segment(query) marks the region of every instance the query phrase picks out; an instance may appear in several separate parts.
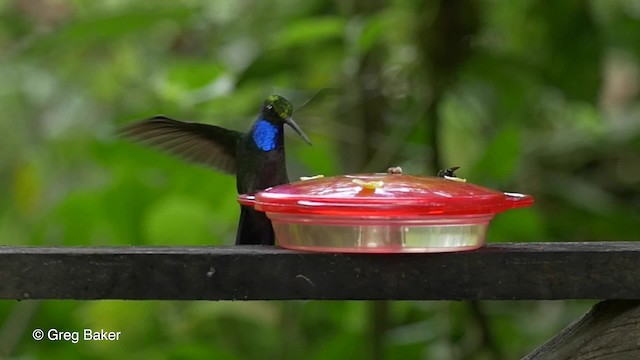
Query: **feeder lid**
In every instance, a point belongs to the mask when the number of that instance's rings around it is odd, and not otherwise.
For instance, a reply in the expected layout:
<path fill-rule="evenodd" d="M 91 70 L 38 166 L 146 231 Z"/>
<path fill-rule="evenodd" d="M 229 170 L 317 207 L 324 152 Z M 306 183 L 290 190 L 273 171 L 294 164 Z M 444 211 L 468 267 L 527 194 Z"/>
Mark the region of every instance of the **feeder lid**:
<path fill-rule="evenodd" d="M 310 179 L 272 187 L 253 195 L 239 195 L 239 202 L 244 205 L 253 206 L 259 211 L 277 213 L 291 213 L 348 216 L 408 216 L 471 215 L 494 214 L 513 208 L 530 206 L 534 201 L 530 195 L 502 192 L 465 182 L 458 178 L 429 177 L 389 173 L 348 175 L 329 177 L 315 177 Z"/>

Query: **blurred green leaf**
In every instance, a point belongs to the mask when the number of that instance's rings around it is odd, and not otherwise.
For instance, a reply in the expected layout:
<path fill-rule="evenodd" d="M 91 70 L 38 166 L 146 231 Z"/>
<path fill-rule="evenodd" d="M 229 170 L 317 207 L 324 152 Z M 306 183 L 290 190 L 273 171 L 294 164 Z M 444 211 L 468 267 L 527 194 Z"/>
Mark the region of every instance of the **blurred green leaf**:
<path fill-rule="evenodd" d="M 346 333 L 339 333 L 333 335 L 329 340 L 321 344 L 317 351 L 311 354 L 310 359 L 317 360 L 326 360 L 340 358 L 347 358 L 355 360 L 369 358 L 367 353 L 363 346 L 363 343 L 357 335 Z"/>
<path fill-rule="evenodd" d="M 272 41 L 274 48 L 287 48 L 319 42 L 334 39 L 339 39 L 343 34 L 346 22 L 342 17 L 332 16 L 324 16 L 326 17 L 306 18 L 296 20 L 287 25 L 276 35 Z"/>
<path fill-rule="evenodd" d="M 168 82 L 173 86 L 177 87 L 176 91 L 182 93 L 186 91 L 197 89 L 211 84 L 216 79 L 227 72 L 221 65 L 210 62 L 192 61 L 179 61 L 171 67 L 168 76 Z"/>
<path fill-rule="evenodd" d="M 539 210 L 534 207 L 505 212 L 497 215 L 495 219 L 491 222 L 487 235 L 487 241 L 492 242 L 509 242 L 532 241 L 544 241 L 545 231 L 543 218 L 539 214 Z"/>
<path fill-rule="evenodd" d="M 149 29 L 163 23 L 179 23 L 186 20 L 195 13 L 195 9 L 183 7 L 166 8 L 159 6 L 140 9 L 127 9 L 119 13 L 102 13 L 96 12 L 72 22 L 49 35 L 38 38 L 32 46 L 33 49 L 39 52 L 59 50 L 64 47 L 93 46 L 108 41 L 113 41 L 129 34 Z"/>
<path fill-rule="evenodd" d="M 21 165 L 14 171 L 13 190 L 14 200 L 16 203 L 18 209 L 24 214 L 30 214 L 34 212 L 41 200 L 42 186 L 41 181 L 41 176 L 36 168 L 34 164 L 26 163 Z"/>
<path fill-rule="evenodd" d="M 218 242 L 213 240 L 213 232 L 211 228 L 214 222 L 215 214 L 203 203 L 196 199 L 180 196 L 171 196 L 159 200 L 150 208 L 143 221 L 143 232 L 146 239 L 147 243 L 158 245 L 195 244 L 210 244 Z"/>
<path fill-rule="evenodd" d="M 360 50 L 364 53 L 368 52 L 375 45 L 379 42 L 385 33 L 386 28 L 389 24 L 387 22 L 387 17 L 381 16 L 376 17 L 372 17 L 368 18 L 363 26 L 359 39 L 358 39 Z"/>
<path fill-rule="evenodd" d="M 475 165 L 473 169 L 473 174 L 477 174 L 478 179 L 473 179 L 474 182 L 484 179 L 491 179 L 495 181 L 506 182 L 512 178 L 520 162 L 521 154 L 521 143 L 520 131 L 515 128 L 502 128 L 491 140 L 486 148 L 484 153 Z"/>

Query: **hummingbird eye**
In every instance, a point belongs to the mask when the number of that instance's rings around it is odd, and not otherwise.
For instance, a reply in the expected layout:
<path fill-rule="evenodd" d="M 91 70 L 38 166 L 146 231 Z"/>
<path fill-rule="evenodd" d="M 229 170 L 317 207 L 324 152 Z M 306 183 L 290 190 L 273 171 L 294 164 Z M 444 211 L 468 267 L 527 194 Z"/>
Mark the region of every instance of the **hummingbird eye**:
<path fill-rule="evenodd" d="M 270 114 L 274 117 L 278 117 L 280 116 L 273 104 L 266 104 L 264 108 L 265 112 L 269 113 Z"/>

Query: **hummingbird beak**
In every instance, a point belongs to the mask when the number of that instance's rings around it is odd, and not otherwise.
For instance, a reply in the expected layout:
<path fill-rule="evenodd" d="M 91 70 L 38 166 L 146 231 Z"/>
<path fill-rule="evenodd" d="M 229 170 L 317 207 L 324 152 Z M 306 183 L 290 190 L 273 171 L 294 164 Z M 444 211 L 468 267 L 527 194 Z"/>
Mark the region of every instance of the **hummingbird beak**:
<path fill-rule="evenodd" d="M 284 120 L 286 124 L 287 124 L 295 130 L 303 139 L 307 144 L 312 145 L 311 141 L 298 125 L 295 122 L 292 118 L 288 118 Z"/>

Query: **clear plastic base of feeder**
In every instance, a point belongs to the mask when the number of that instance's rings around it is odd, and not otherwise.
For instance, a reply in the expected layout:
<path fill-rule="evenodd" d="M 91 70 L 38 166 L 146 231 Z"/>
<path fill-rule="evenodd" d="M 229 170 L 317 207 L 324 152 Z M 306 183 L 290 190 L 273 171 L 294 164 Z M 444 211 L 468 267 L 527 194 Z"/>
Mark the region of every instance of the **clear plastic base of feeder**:
<path fill-rule="evenodd" d="M 378 218 L 372 217 L 344 218 L 314 215 L 312 219 L 298 215 L 269 214 L 272 220 L 278 245 L 284 248 L 312 251 L 362 253 L 438 252 L 446 252 L 472 250 L 481 247 L 484 243 L 486 232 L 493 215 L 449 217 L 445 218 L 433 217 L 409 219 Z"/>

